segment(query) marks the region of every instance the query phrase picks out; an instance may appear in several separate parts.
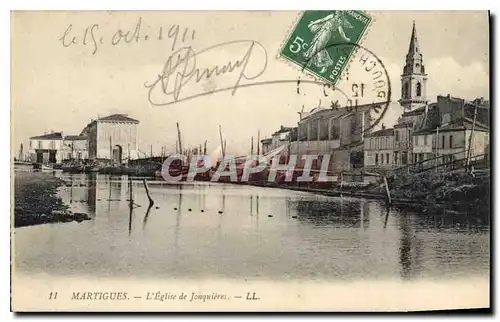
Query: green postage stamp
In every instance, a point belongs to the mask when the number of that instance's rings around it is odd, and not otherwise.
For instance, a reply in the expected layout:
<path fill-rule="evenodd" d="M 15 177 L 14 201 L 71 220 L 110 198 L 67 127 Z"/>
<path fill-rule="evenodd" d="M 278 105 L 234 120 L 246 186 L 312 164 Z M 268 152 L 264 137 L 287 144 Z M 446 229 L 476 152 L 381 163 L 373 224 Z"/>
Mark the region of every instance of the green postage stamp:
<path fill-rule="evenodd" d="M 305 70 L 328 83 L 335 85 L 348 65 L 352 55 L 365 34 L 372 20 L 370 16 L 362 11 L 348 10 L 335 10 L 331 11 L 307 11 L 303 12 L 280 51 L 279 55 L 283 58 Z"/>

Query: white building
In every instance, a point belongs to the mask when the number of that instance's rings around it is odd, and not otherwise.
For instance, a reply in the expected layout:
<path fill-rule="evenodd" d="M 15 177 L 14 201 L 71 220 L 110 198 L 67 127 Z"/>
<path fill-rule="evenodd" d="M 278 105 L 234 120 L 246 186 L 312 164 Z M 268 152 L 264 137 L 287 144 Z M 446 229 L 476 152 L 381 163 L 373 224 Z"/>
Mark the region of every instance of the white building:
<path fill-rule="evenodd" d="M 29 151 L 31 159 L 31 162 L 40 163 L 60 163 L 64 157 L 63 136 L 62 132 L 51 132 L 53 133 L 36 136 L 31 137 L 29 143 Z"/>
<path fill-rule="evenodd" d="M 364 141 L 364 166 L 366 170 L 375 169 L 379 170 L 384 169 L 391 169 L 394 165 L 394 129 L 383 129 L 366 135 Z"/>
<path fill-rule="evenodd" d="M 115 163 L 121 163 L 127 160 L 132 159 L 137 157 L 138 141 L 137 125 L 139 121 L 129 117 L 124 114 L 113 114 L 93 121 L 85 127 L 81 134 L 88 136 L 88 148 L 89 159 L 94 160 L 111 160 Z"/>

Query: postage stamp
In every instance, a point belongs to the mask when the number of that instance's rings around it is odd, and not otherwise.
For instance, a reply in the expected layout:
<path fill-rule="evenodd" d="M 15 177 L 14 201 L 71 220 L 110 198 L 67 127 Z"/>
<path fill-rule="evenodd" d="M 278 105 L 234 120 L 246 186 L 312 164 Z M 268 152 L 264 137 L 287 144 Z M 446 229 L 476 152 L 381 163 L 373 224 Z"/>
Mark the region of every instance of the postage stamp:
<path fill-rule="evenodd" d="M 357 47 L 365 35 L 372 21 L 372 17 L 362 11 L 350 10 L 335 10 L 331 11 L 304 11 L 291 31 L 279 52 L 279 56 L 307 71 L 327 83 L 335 85 L 341 77 Z M 333 46 L 342 44 L 344 46 Z"/>

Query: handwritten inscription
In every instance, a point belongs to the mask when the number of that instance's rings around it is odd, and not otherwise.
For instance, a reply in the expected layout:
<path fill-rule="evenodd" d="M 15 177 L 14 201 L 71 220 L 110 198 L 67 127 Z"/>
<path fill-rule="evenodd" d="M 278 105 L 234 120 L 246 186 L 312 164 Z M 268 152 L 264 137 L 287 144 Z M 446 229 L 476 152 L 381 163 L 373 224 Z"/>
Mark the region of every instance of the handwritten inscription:
<path fill-rule="evenodd" d="M 87 26 L 82 29 L 78 29 L 71 24 L 67 26 L 59 40 L 64 48 L 73 46 L 82 45 L 90 48 L 92 55 L 96 54 L 101 46 L 106 45 L 116 46 L 133 43 L 137 43 L 147 41 L 170 41 L 172 51 L 176 50 L 178 45 L 195 39 L 196 32 L 194 30 L 174 24 L 169 26 L 160 26 L 155 28 L 149 25 L 145 25 L 141 17 L 139 17 L 136 23 L 127 28 L 120 28 L 110 32 L 105 32 L 101 26 L 95 23 Z"/>
<path fill-rule="evenodd" d="M 150 83 L 146 82 L 144 85 L 149 91 L 148 97 L 149 101 L 152 105 L 167 105 L 198 96 L 214 93 L 214 90 L 210 90 L 199 92 L 193 95 L 182 97 L 181 95 L 183 88 L 190 84 L 197 84 L 203 81 L 207 81 L 212 78 L 230 75 L 234 75 L 235 79 L 232 86 L 216 90 L 232 90 L 233 96 L 242 80 L 254 80 L 263 74 L 267 66 L 267 54 L 265 49 L 259 42 L 252 40 L 236 40 L 218 44 L 197 52 L 190 46 L 183 47 L 173 53 L 167 60 L 162 71 L 158 76 L 156 80 Z M 244 48 L 242 55 L 222 64 L 208 67 L 197 67 L 197 59 L 203 54 L 212 53 L 216 49 L 220 49 L 231 46 Z M 261 50 L 263 54 L 260 62 L 254 62 L 253 56 L 257 50 Z M 248 67 L 250 62 L 255 63 L 258 67 L 251 71 Z"/>

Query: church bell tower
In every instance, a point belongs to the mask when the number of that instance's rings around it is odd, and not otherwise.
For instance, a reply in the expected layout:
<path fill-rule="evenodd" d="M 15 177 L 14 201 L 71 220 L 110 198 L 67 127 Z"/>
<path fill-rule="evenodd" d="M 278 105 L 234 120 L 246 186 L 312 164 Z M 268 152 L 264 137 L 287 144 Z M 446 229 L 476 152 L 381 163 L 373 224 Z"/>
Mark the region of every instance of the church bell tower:
<path fill-rule="evenodd" d="M 405 111 L 409 111 L 419 107 L 427 105 L 428 101 L 426 95 L 427 74 L 425 72 L 423 61 L 423 57 L 420 51 L 417 36 L 415 22 L 413 22 L 413 27 L 408 51 L 405 63 L 401 77 L 401 98 L 399 102 L 403 107 Z"/>

